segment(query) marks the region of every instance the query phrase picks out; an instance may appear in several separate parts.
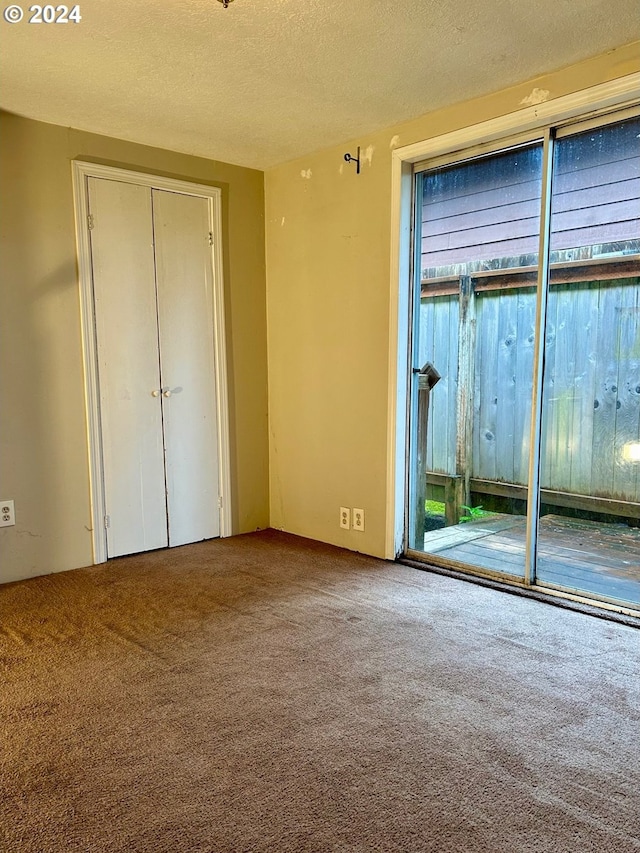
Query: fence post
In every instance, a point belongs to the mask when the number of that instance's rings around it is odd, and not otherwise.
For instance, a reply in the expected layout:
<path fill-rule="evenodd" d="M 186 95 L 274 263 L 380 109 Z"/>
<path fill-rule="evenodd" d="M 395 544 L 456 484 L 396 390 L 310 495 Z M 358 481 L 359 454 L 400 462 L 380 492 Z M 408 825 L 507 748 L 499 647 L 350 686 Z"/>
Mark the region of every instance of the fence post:
<path fill-rule="evenodd" d="M 440 374 L 430 362 L 426 362 L 418 372 L 417 442 L 416 446 L 415 493 L 414 540 L 412 547 L 418 550 L 424 550 L 425 505 L 427 480 L 426 472 L 428 412 L 430 391 L 441 378 Z"/>
<path fill-rule="evenodd" d="M 458 376 L 456 401 L 457 415 L 456 462 L 456 485 L 455 518 L 447 519 L 449 524 L 459 523 L 460 508 L 465 505 L 470 506 L 470 480 L 472 476 L 473 460 L 473 401 L 475 378 L 476 320 L 476 299 L 472 277 L 464 274 L 460 279 L 458 356 Z"/>
<path fill-rule="evenodd" d="M 458 525 L 460 518 L 460 509 L 463 502 L 462 491 L 464 484 L 463 478 L 457 475 L 446 477 L 444 488 L 445 518 L 447 527 Z"/>

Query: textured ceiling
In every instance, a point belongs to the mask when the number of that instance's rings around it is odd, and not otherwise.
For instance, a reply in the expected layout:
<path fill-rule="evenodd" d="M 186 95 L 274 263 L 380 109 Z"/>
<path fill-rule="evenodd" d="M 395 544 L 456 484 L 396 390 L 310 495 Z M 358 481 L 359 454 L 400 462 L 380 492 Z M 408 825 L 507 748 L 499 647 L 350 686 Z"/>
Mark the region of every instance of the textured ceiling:
<path fill-rule="evenodd" d="M 26 17 L 15 25 L 0 19 L 2 108 L 32 118 L 179 151 L 262 169 L 426 113 L 443 105 L 498 90 L 640 38 L 637 0 L 467 0 L 350 0 L 236 0 L 226 10 L 215 0 L 80 0 L 81 22 L 77 24 L 28 24 L 28 3 L 22 3 Z"/>

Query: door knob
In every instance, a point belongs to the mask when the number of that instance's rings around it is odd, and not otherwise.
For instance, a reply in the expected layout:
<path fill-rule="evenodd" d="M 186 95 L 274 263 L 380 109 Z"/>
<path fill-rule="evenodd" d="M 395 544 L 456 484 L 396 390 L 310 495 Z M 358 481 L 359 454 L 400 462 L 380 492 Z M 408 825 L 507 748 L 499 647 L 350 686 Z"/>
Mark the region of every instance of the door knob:
<path fill-rule="evenodd" d="M 163 392 L 165 398 L 166 397 L 170 397 L 172 393 L 171 390 L 167 390 Z"/>
<path fill-rule="evenodd" d="M 151 392 L 151 395 L 156 398 L 160 396 L 161 391 L 156 389 Z"/>

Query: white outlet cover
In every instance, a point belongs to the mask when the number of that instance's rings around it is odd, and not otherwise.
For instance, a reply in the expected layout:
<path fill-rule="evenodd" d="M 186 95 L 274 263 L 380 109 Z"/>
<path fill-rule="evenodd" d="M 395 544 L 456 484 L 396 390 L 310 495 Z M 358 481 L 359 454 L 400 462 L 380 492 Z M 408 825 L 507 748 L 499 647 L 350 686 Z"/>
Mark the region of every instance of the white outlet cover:
<path fill-rule="evenodd" d="M 351 513 L 349 508 L 345 507 L 340 507 L 340 527 L 343 529 L 349 530 L 351 526 L 350 523 Z"/>
<path fill-rule="evenodd" d="M 353 508 L 353 529 L 359 531 L 364 532 L 365 526 L 365 514 L 363 509 L 357 508 Z"/>
<path fill-rule="evenodd" d="M 15 509 L 13 500 L 0 500 L 0 527 L 15 526 Z"/>

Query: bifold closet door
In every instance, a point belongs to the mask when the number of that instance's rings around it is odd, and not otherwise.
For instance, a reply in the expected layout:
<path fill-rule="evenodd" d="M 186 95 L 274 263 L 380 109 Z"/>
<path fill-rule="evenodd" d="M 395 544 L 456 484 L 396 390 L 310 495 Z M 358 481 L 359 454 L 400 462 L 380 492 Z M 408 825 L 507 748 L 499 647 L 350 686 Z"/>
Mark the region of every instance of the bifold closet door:
<path fill-rule="evenodd" d="M 89 207 L 93 222 L 91 237 L 97 348 L 108 556 L 112 557 L 162 547 L 168 545 L 161 398 L 151 192 L 149 188 L 116 181 L 88 178 Z"/>
<path fill-rule="evenodd" d="M 111 557 L 219 536 L 217 409 L 215 376 L 211 248 L 209 242 L 209 206 L 205 198 L 93 177 L 88 184 L 95 305 L 102 446 L 107 532 L 107 554 Z"/>
<path fill-rule="evenodd" d="M 164 435 L 169 544 L 173 546 L 219 536 L 220 531 L 218 496 L 217 413 L 214 350 L 212 276 L 208 204 L 205 198 L 166 191 L 153 190 L 152 197 L 155 249 Z"/>

